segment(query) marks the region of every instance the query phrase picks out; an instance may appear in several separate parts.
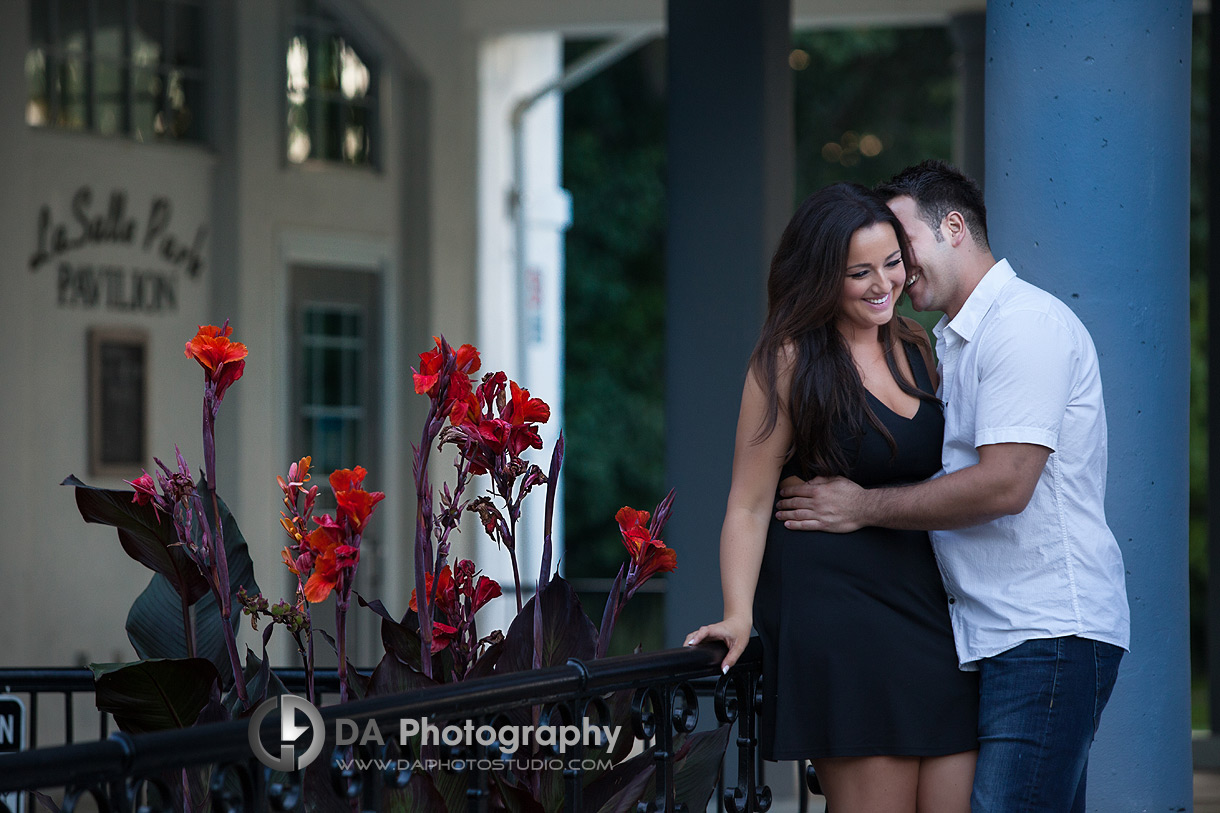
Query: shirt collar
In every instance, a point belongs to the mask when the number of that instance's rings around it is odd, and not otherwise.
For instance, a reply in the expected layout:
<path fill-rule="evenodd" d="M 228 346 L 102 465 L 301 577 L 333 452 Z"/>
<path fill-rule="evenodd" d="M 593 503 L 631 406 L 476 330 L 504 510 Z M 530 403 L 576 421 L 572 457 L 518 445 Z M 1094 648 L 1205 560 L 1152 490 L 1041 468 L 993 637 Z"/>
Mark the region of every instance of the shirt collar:
<path fill-rule="evenodd" d="M 988 271 L 975 287 L 959 312 L 951 321 L 944 316 L 938 326 L 938 338 L 946 326 L 967 341 L 971 341 L 983 319 L 998 297 L 1001 290 L 1016 274 L 1006 259 L 1000 259 Z"/>

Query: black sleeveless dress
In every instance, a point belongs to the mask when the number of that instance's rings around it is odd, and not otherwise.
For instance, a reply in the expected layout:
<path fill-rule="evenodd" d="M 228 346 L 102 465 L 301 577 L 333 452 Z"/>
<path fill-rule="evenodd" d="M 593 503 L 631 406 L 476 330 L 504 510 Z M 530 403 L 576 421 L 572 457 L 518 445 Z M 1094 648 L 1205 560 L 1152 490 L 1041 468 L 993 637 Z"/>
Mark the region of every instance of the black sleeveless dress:
<path fill-rule="evenodd" d="M 754 603 L 754 622 L 764 646 L 763 706 L 759 741 L 764 759 L 791 760 L 837 756 L 899 755 L 932 756 L 977 749 L 978 673 L 958 670 L 945 592 L 927 532 L 866 527 L 848 534 L 788 530 L 772 517 Z M 866 487 L 916 482 L 934 475 L 940 467 L 944 417 L 936 404 L 923 401 L 913 419 L 902 418 L 869 393 L 869 405 L 898 445 L 895 458 L 884 438 L 869 424 L 861 437 L 840 437 L 853 480 Z M 907 345 L 907 355 L 920 389 L 933 391 L 919 349 Z M 780 478 L 797 473 L 791 463 Z"/>

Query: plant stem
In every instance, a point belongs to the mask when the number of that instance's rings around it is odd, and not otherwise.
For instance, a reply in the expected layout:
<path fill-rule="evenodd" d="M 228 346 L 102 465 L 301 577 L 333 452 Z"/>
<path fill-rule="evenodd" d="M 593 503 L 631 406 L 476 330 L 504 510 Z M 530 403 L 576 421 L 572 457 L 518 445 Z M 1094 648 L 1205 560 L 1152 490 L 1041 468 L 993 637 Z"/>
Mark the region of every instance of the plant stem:
<path fill-rule="evenodd" d="M 236 691 L 244 709 L 250 708 L 244 677 L 236 644 L 235 634 L 231 622 L 231 592 L 219 505 L 216 478 L 214 423 L 216 408 L 213 385 L 207 382 L 205 389 L 203 416 L 203 443 L 205 463 L 205 476 L 211 495 L 213 523 L 213 532 L 211 564 L 214 571 L 211 579 L 221 612 L 222 629 L 233 672 Z"/>
<path fill-rule="evenodd" d="M 315 703 L 314 646 L 314 642 L 311 617 L 308 605 L 306 605 L 305 615 L 308 625 L 306 631 L 306 669 L 307 691 L 308 698 L 311 703 Z"/>
<path fill-rule="evenodd" d="M 514 511 L 507 495 L 505 497 L 509 526 L 509 540 L 505 541 L 509 553 L 513 571 L 517 609 L 519 615 L 523 608 L 521 582 L 518 563 L 515 551 L 516 536 L 517 514 L 520 510 L 518 505 L 517 511 Z"/>
<path fill-rule="evenodd" d="M 336 631 L 339 665 L 340 703 L 346 703 L 348 699 L 347 663 L 346 654 L 346 626 L 347 600 L 336 596 Z"/>
<path fill-rule="evenodd" d="M 418 628 L 421 641 L 421 664 L 423 675 L 432 678 L 432 663 L 431 654 L 432 632 L 431 609 L 427 599 L 426 576 L 431 557 L 430 537 L 432 522 L 432 495 L 427 473 L 427 467 L 432 443 L 439 429 L 436 419 L 437 406 L 435 400 L 431 404 L 425 423 L 420 446 L 414 450 L 414 478 L 416 482 L 417 502 L 415 551 L 415 571 L 416 595 L 422 599 L 417 602 Z"/>

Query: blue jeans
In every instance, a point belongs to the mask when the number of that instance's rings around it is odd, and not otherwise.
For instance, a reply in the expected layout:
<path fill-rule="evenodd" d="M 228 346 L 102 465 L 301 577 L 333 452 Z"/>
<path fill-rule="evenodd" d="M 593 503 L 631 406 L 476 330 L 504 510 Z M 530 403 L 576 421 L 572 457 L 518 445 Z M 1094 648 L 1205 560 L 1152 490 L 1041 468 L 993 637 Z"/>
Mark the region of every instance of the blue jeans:
<path fill-rule="evenodd" d="M 1088 753 L 1104 708 L 1114 685 L 1123 649 L 1109 644 L 1071 636 L 1031 640 L 980 663 L 979 749 L 971 801 L 971 813 L 1083 813 Z"/>

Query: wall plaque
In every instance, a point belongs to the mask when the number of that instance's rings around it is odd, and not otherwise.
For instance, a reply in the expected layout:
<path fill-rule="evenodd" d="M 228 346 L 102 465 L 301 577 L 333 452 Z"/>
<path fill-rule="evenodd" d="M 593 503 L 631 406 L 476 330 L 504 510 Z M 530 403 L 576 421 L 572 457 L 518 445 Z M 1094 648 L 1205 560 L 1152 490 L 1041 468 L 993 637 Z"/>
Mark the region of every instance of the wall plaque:
<path fill-rule="evenodd" d="M 89 333 L 89 474 L 100 476 L 117 476 L 133 480 L 146 465 L 147 432 L 148 338 L 146 331 L 129 328 L 92 328 Z"/>

